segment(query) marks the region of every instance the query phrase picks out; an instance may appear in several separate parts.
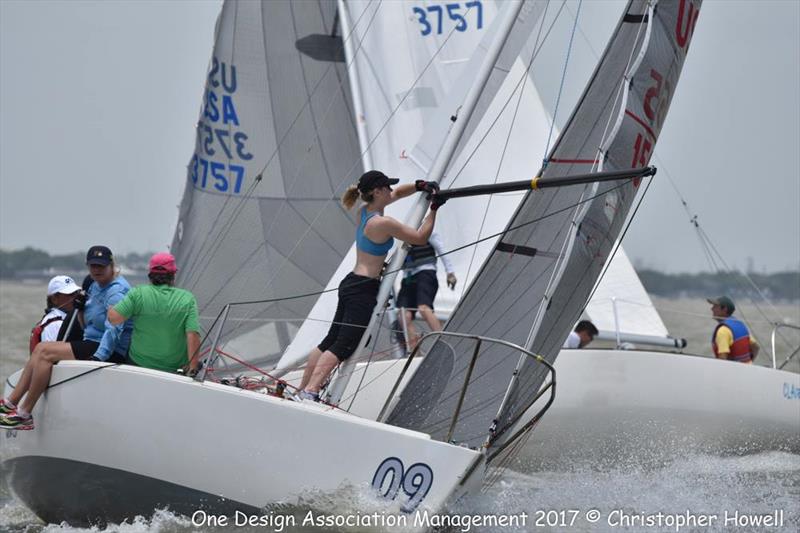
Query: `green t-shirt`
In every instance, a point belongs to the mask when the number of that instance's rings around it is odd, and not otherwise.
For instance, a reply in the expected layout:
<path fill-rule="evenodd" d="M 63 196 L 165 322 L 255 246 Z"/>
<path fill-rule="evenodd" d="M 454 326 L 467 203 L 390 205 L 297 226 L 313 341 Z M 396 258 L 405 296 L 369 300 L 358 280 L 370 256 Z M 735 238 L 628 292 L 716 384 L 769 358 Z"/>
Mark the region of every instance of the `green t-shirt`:
<path fill-rule="evenodd" d="M 125 318 L 133 318 L 133 330 L 129 353 L 130 358 L 139 366 L 168 371 L 174 371 L 188 363 L 186 336 L 187 332 L 200 332 L 196 299 L 189 291 L 166 285 L 142 285 L 131 289 L 122 301 L 115 305 L 114 309 Z"/>

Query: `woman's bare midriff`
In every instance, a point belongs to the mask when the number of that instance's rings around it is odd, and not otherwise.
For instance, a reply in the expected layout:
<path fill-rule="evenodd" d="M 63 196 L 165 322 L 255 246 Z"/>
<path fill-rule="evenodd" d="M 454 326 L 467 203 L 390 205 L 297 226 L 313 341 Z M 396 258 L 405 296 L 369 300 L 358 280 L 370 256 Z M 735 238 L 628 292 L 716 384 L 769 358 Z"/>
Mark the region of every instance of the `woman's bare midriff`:
<path fill-rule="evenodd" d="M 357 260 L 355 268 L 352 270 L 355 274 L 372 278 L 379 278 L 387 255 L 378 256 L 372 255 L 357 249 Z"/>

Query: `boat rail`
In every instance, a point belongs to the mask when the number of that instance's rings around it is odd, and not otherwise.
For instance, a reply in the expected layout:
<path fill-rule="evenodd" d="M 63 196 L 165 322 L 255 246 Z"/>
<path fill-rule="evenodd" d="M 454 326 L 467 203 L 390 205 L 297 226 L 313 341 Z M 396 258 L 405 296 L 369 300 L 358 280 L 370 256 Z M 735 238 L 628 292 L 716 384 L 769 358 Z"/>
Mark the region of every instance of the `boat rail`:
<path fill-rule="evenodd" d="M 799 347 L 787 357 L 779 367 L 777 366 L 776 357 L 776 336 L 779 329 L 784 328 L 788 328 L 800 331 L 800 326 L 792 324 L 784 323 L 775 323 L 771 335 L 772 361 L 772 369 L 781 369 L 795 357 L 800 349 Z"/>
<path fill-rule="evenodd" d="M 475 346 L 453 414 L 445 441 L 450 443 L 458 422 L 466 393 L 472 381 L 472 373 L 483 344 L 499 344 L 515 350 L 547 368 L 550 378 L 529 402 L 525 409 L 500 432 L 496 433 L 496 424 L 515 385 L 521 362 L 514 371 L 505 394 L 483 446 L 484 450 L 491 446 L 507 430 L 515 427 L 539 399 L 549 392 L 549 396 L 545 404 L 496 450 L 491 454 L 490 458 L 494 457 L 525 433 L 539 421 L 552 404 L 555 398 L 556 373 L 552 364 L 542 357 L 516 344 L 503 340 L 478 335 L 444 331 L 435 331 L 424 334 L 409 355 L 377 418 L 378 421 L 385 422 L 388 411 L 414 358 L 420 353 L 420 349 L 428 339 L 438 339 L 442 337 L 450 337 L 475 340 Z"/>

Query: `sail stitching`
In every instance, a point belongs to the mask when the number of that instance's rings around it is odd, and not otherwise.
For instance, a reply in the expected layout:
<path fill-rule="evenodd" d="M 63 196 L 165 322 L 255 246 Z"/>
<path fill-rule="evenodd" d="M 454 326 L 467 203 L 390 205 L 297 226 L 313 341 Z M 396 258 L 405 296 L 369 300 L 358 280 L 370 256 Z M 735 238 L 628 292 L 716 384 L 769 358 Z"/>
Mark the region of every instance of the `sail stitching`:
<path fill-rule="evenodd" d="M 262 174 L 267 170 L 274 159 L 299 120 L 303 115 L 307 107 L 310 107 L 311 99 L 333 68 L 330 64 L 320 77 L 319 81 L 312 91 L 310 96 L 306 100 L 301 108 L 295 115 L 293 120 L 282 136 L 277 145 L 246 193 L 240 198 L 239 205 L 243 205 L 245 200 L 249 199 L 252 195 L 256 187 L 260 183 Z M 234 211 L 227 222 L 222 226 L 216 238 L 212 241 L 212 245 L 206 255 L 210 256 L 214 254 L 221 244 L 223 240 L 227 235 L 241 212 L 241 209 Z M 360 20 L 360 17 L 347 37 L 347 40 L 354 34 Z M 198 277 L 204 272 L 208 265 L 206 262 L 206 265 L 196 277 Z M 224 205 L 217 217 L 221 216 Z M 333 98 L 328 108 L 332 107 Z M 198 261 L 201 255 L 198 251 Z M 266 60 L 266 48 L 264 55 Z M 326 117 L 329 115 L 326 111 Z"/>

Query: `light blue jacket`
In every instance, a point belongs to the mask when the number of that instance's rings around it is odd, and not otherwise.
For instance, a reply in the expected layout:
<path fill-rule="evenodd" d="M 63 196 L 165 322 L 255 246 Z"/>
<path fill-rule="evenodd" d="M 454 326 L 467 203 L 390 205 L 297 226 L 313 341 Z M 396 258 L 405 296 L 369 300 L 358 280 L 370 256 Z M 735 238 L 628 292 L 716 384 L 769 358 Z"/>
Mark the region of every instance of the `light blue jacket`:
<path fill-rule="evenodd" d="M 103 288 L 96 282 L 92 283 L 88 290 L 88 297 L 84 312 L 85 327 L 84 332 L 84 340 L 94 341 L 100 344 L 94 356 L 104 361 L 109 359 L 113 353 L 126 354 L 129 348 L 133 324 L 131 319 L 118 326 L 111 325 L 107 319 L 107 310 L 122 300 L 131 287 L 124 277 L 119 276 Z"/>

